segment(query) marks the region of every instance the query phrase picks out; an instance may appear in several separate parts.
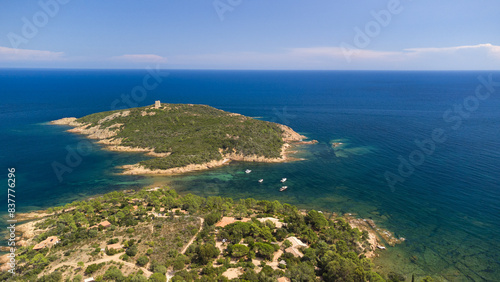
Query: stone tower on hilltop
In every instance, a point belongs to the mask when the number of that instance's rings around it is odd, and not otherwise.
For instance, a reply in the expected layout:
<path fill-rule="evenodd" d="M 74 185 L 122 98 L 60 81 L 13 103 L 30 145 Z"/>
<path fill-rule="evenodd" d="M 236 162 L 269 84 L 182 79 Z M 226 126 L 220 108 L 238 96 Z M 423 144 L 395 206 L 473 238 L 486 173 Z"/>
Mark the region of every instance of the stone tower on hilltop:
<path fill-rule="evenodd" d="M 159 109 L 161 106 L 160 100 L 156 100 L 155 103 L 154 107 L 155 109 Z"/>

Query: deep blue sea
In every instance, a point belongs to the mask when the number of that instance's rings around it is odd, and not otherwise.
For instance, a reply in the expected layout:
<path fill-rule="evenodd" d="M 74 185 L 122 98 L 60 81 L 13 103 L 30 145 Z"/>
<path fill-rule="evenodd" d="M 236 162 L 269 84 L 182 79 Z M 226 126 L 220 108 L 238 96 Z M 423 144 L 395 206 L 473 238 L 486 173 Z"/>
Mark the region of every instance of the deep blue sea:
<path fill-rule="evenodd" d="M 0 196 L 5 204 L 0 207 L 1 215 L 6 215 L 7 181 L 7 168 L 16 167 L 16 203 L 18 210 L 25 211 L 59 205 L 109 191 L 162 184 L 168 184 L 183 193 L 194 193 L 202 196 L 217 195 L 236 198 L 276 199 L 306 208 L 354 214 L 370 219 L 408 241 L 384 251 L 376 261 L 382 272 L 394 271 L 418 278 L 429 274 L 453 281 L 499 281 L 500 272 L 500 86 L 484 87 L 478 77 L 500 82 L 500 72 L 276 71 L 203 71 L 163 70 L 156 80 L 145 70 L 37 70 L 1 69 L 0 77 Z M 65 132 L 66 127 L 49 125 L 48 121 L 66 117 L 77 117 L 127 106 L 143 106 L 153 104 L 156 99 L 166 103 L 186 103 L 205 104 L 228 111 L 285 124 L 320 143 L 305 147 L 298 154 L 307 160 L 280 164 L 260 164 L 238 163 L 209 171 L 173 177 L 120 176 L 118 165 L 135 163 L 144 158 L 141 154 L 107 152 L 81 136 Z M 289 189 L 283 193 L 278 192 L 281 177 L 287 177 Z M 59 178 L 53 168 L 54 163 L 68 168 Z M 386 177 L 387 171 L 397 182 L 391 190 Z M 342 146 L 332 147 L 333 142 L 342 142 Z M 261 178 L 268 180 L 260 185 L 256 180 Z M 249 175 L 242 172 L 248 168 L 253 171 Z M 419 149 L 418 142 L 424 142 L 424 149 Z"/>

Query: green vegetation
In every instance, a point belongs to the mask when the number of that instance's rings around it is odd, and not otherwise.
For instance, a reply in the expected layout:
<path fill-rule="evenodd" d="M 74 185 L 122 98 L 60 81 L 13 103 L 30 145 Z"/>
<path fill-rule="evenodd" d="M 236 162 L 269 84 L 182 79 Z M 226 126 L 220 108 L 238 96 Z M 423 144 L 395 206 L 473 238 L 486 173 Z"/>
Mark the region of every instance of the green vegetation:
<path fill-rule="evenodd" d="M 119 269 L 115 266 L 111 266 L 105 273 L 103 277 L 104 280 L 113 281 L 118 281 L 118 282 L 122 281 L 126 281 L 126 277 L 123 274 L 120 269 Z"/>
<path fill-rule="evenodd" d="M 162 104 L 163 109 L 156 109 L 149 107 L 135 108 L 124 110 L 96 113 L 77 119 L 78 122 L 102 128 L 109 128 L 117 133 L 113 138 L 122 140 L 122 145 L 127 146 L 153 149 L 157 153 L 172 153 L 168 156 L 149 159 L 139 164 L 151 169 L 166 169 L 185 166 L 191 164 L 200 164 L 215 160 L 222 160 L 222 155 L 218 150 L 222 150 L 223 154 L 235 152 L 247 156 L 255 155 L 270 158 L 279 158 L 283 143 L 282 130 L 277 124 L 230 113 L 204 105 L 170 104 Z M 127 111 L 131 112 L 127 115 L 119 114 Z"/>
<path fill-rule="evenodd" d="M 204 198 L 193 195 L 179 196 L 175 190 L 166 188 L 153 191 L 149 190 L 114 192 L 90 200 L 74 202 L 63 207 L 53 207 L 54 214 L 36 223 L 37 232 L 33 242 L 39 242 L 50 236 L 57 236 L 61 242 L 51 247 L 35 251 L 33 245 L 18 248 L 17 255 L 16 276 L 6 272 L 0 274 L 0 281 L 79 281 L 90 276 L 99 281 L 166 281 L 166 271 L 176 271 L 172 281 L 228 281 L 224 273 L 232 268 L 238 268 L 241 274 L 232 281 L 274 281 L 284 276 L 296 281 L 404 281 L 409 278 L 395 272 L 384 275 L 375 272 L 373 263 L 365 256 L 366 234 L 357 229 L 353 229 L 343 218 L 314 211 L 302 212 L 294 206 L 273 201 L 246 199 L 235 201 L 229 198 L 213 197 Z M 214 227 L 222 215 L 245 218 L 245 222 L 237 221 L 222 227 Z M 121 248 L 110 253 L 99 250 L 107 248 L 111 244 L 118 244 Z M 280 221 L 281 225 L 258 219 L 272 217 Z M 105 228 L 97 225 L 106 220 L 112 225 Z M 293 245 L 296 239 L 305 242 L 307 246 Z M 166 216 L 159 216 L 154 212 L 164 208 Z M 188 214 L 173 212 L 173 208 L 182 208 Z M 421 277 L 415 281 L 432 281 L 430 277 Z M 132 205 L 140 205 L 141 209 L 134 209 Z M 126 232 L 131 228 L 135 229 L 133 233 Z M 192 238 L 192 244 L 186 246 Z M 202 218 L 205 222 L 200 226 Z"/>
<path fill-rule="evenodd" d="M 138 252 L 137 247 L 136 245 L 133 245 L 126 250 L 126 254 L 131 257 L 135 256 L 137 253 Z"/>
<path fill-rule="evenodd" d="M 106 264 L 102 263 L 100 264 L 92 264 L 87 267 L 85 271 L 86 276 L 87 275 L 91 274 L 95 272 L 101 268 Z"/>
<path fill-rule="evenodd" d="M 148 257 L 144 255 L 140 257 L 137 260 L 137 265 L 141 266 L 145 266 L 149 261 Z"/>
<path fill-rule="evenodd" d="M 249 254 L 250 248 L 247 246 L 239 244 L 234 244 L 236 245 L 233 245 L 230 251 L 231 251 L 232 256 L 236 258 L 240 258 L 245 256 Z"/>

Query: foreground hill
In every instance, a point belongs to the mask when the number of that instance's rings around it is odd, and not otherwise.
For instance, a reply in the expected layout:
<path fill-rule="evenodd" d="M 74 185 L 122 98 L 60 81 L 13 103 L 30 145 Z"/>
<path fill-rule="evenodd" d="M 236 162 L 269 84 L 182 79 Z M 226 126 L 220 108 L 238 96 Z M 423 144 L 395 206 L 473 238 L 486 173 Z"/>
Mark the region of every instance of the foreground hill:
<path fill-rule="evenodd" d="M 190 194 L 181 196 L 171 189 L 158 187 L 136 191 L 115 192 L 49 209 L 40 213 L 41 218 L 17 227 L 23 233 L 17 235 L 15 275 L 6 271 L 13 269 L 8 255 L 0 256 L 0 281 L 80 281 L 92 277 L 97 281 L 163 281 L 222 281 L 293 281 L 387 281 L 405 281 L 405 277 L 396 273 L 378 274 L 368 254 L 382 251 L 375 248 L 379 242 L 370 243 L 369 238 L 375 230 L 352 228 L 347 218 L 331 213 L 299 210 L 294 206 L 276 201 L 245 199 L 235 201 L 229 198 L 213 197 L 203 198 Z M 19 213 L 19 219 L 27 216 Z"/>
<path fill-rule="evenodd" d="M 292 142 L 298 142 L 305 138 L 288 127 L 280 124 L 258 120 L 238 114 L 226 112 L 206 105 L 180 104 L 158 104 L 160 105 L 96 113 L 80 118 L 64 118 L 51 123 L 69 125 L 75 127 L 68 131 L 84 134 L 93 139 L 97 139 L 109 149 L 119 151 L 139 151 L 146 152 L 153 158 L 132 166 L 125 166 L 125 173 L 134 174 L 160 173 L 164 174 L 177 173 L 194 170 L 199 170 L 222 165 L 232 160 L 241 161 L 276 162 L 287 161 L 286 150 Z"/>

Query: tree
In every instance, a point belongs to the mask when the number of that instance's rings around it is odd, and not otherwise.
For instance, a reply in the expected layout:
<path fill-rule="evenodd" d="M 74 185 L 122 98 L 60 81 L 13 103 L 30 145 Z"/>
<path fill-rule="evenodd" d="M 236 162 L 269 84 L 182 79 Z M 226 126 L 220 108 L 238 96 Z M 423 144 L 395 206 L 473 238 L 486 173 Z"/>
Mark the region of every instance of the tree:
<path fill-rule="evenodd" d="M 136 245 L 133 245 L 126 250 L 126 254 L 131 257 L 135 256 L 137 254 L 138 250 Z"/>
<path fill-rule="evenodd" d="M 142 256 L 140 256 L 137 260 L 137 264 L 140 266 L 145 266 L 149 261 L 148 257 L 144 255 Z"/>
<path fill-rule="evenodd" d="M 85 274 L 88 275 L 93 273 L 98 270 L 103 266 L 105 265 L 105 263 L 102 263 L 98 264 L 92 264 L 88 266 L 87 267 L 85 271 Z"/>
<path fill-rule="evenodd" d="M 183 202 L 182 209 L 187 210 L 191 209 L 196 210 L 198 209 L 202 201 L 202 198 L 198 196 L 192 194 L 188 194 L 182 198 L 181 201 Z"/>
<path fill-rule="evenodd" d="M 87 206 L 86 208 L 86 212 L 89 216 L 90 217 L 94 216 L 94 208 L 90 207 L 92 206 Z"/>
<path fill-rule="evenodd" d="M 238 258 L 242 257 L 247 255 L 249 251 L 249 247 L 240 244 L 236 244 L 232 246 L 232 248 L 231 252 L 233 257 Z"/>
<path fill-rule="evenodd" d="M 98 236 L 98 231 L 94 229 L 92 229 L 88 231 L 88 235 L 90 238 L 94 238 Z"/>
<path fill-rule="evenodd" d="M 163 265 L 157 263 L 155 264 L 154 264 L 152 268 L 152 272 L 157 273 L 161 273 L 165 275 L 167 272 L 167 268 Z"/>
<path fill-rule="evenodd" d="M 115 266 L 111 266 L 105 273 L 103 277 L 105 280 L 118 281 L 125 281 L 126 279 L 126 278 L 123 274 L 120 269 L 119 269 Z"/>
<path fill-rule="evenodd" d="M 119 250 L 117 249 L 111 248 L 111 249 L 106 246 L 105 249 L 105 251 L 106 255 L 111 256 L 119 252 Z"/>
<path fill-rule="evenodd" d="M 140 274 L 137 274 L 131 277 L 130 278 L 130 282 L 147 282 L 148 280 L 144 275 Z"/>
<path fill-rule="evenodd" d="M 305 219 L 306 219 L 306 222 L 312 225 L 315 230 L 319 230 L 327 226 L 328 225 L 328 221 L 327 220 L 322 213 L 320 213 L 314 210 L 310 210 L 312 211 L 309 211 Z"/>
<path fill-rule="evenodd" d="M 111 238 L 113 239 L 109 239 L 107 242 L 108 246 L 110 244 L 114 244 L 119 242 L 119 239 L 117 238 Z"/>
<path fill-rule="evenodd" d="M 205 216 L 205 223 L 209 226 L 213 225 L 218 222 L 221 218 L 221 214 L 217 212 L 213 212 Z"/>
<path fill-rule="evenodd" d="M 57 282 L 62 281 L 62 273 L 57 271 L 54 272 L 43 276 L 39 279 L 36 281 L 47 282 Z"/>
<path fill-rule="evenodd" d="M 275 241 L 273 235 L 272 237 L 272 232 L 270 228 L 267 226 L 260 227 L 256 226 L 253 226 L 253 236 L 257 236 L 267 241 Z"/>
<path fill-rule="evenodd" d="M 251 209 L 255 207 L 256 204 L 257 206 L 257 200 L 256 200 L 252 198 L 249 198 L 245 199 L 245 204 L 247 208 L 251 208 Z"/>
<path fill-rule="evenodd" d="M 309 243 L 313 243 L 317 241 L 318 237 L 317 235 L 311 228 L 307 227 L 301 230 L 301 237 Z"/>
<path fill-rule="evenodd" d="M 230 238 L 227 239 L 229 239 L 234 243 L 238 243 L 241 239 L 251 234 L 252 230 L 252 224 L 247 222 L 241 222 L 240 221 L 227 225 L 224 229 L 224 231 L 226 231 Z"/>
<path fill-rule="evenodd" d="M 166 208 L 166 209 L 170 209 L 176 206 L 178 201 L 174 198 L 171 196 L 164 196 L 166 197 L 162 198 L 162 201 Z"/>
<path fill-rule="evenodd" d="M 268 201 L 263 201 L 265 206 L 265 212 L 270 214 L 274 214 L 277 212 L 282 210 L 283 208 L 283 207 L 279 201 L 276 200 L 272 202 Z"/>
<path fill-rule="evenodd" d="M 243 279 L 243 281 L 259 281 L 258 276 L 254 270 L 252 269 L 245 269 L 245 270 L 242 276 L 241 275 L 241 279 Z"/>
<path fill-rule="evenodd" d="M 103 209 L 103 206 L 101 201 L 99 200 L 95 200 L 91 202 L 92 205 L 95 210 L 99 211 Z"/>
<path fill-rule="evenodd" d="M 149 281 L 156 282 L 166 282 L 166 276 L 160 273 L 155 273 L 150 276 Z"/>
<path fill-rule="evenodd" d="M 84 226 L 88 224 L 88 222 L 84 214 L 80 212 L 76 212 L 73 217 L 74 221 L 74 222 L 78 223 L 79 226 Z"/>
<path fill-rule="evenodd" d="M 121 211 L 120 211 L 116 213 L 116 217 L 118 221 L 121 221 L 125 216 L 125 214 Z"/>
<path fill-rule="evenodd" d="M 234 210 L 236 215 L 240 218 L 244 217 L 247 213 L 247 209 L 244 202 L 240 201 L 240 203 L 236 206 Z"/>
<path fill-rule="evenodd" d="M 284 228 L 281 228 L 277 229 L 274 235 L 275 238 L 279 241 L 281 241 L 287 237 L 288 233 L 286 229 Z"/>
<path fill-rule="evenodd" d="M 214 277 L 202 277 L 202 280 L 198 280 L 198 274 L 196 270 L 193 270 L 189 272 L 185 270 L 181 270 L 181 271 L 176 272 L 175 276 L 169 281 L 175 282 L 194 281 L 204 281 L 202 282 L 209 281 L 215 281 Z M 222 280 L 217 280 L 220 281 Z"/>
<path fill-rule="evenodd" d="M 366 278 L 364 274 L 364 271 L 353 262 L 349 259 L 344 258 L 337 255 L 336 260 L 328 262 L 324 269 L 323 278 L 326 281 L 366 281 Z"/>
<path fill-rule="evenodd" d="M 314 266 L 306 262 L 300 262 L 295 266 L 287 269 L 286 276 L 290 278 L 292 282 L 301 282 L 312 281 L 316 281 L 316 275 L 314 270 Z M 350 280 L 337 280 L 340 281 L 352 281 Z M 327 281 L 334 281 L 332 280 L 324 280 Z"/>
<path fill-rule="evenodd" d="M 186 261 L 186 256 L 184 255 L 178 255 L 175 259 L 173 265 L 174 270 L 180 270 L 184 268 Z"/>
<path fill-rule="evenodd" d="M 388 281 L 395 282 L 405 281 L 405 277 L 401 274 L 393 272 L 390 272 L 388 275 Z M 422 281 L 425 282 L 432 282 L 432 277 L 430 281 L 424 280 Z"/>
<path fill-rule="evenodd" d="M 275 277 L 275 273 L 273 269 L 273 268 L 268 265 L 264 265 L 258 275 L 259 278 L 258 281 L 276 281 L 277 279 L 277 277 Z"/>
<path fill-rule="evenodd" d="M 275 250 L 273 246 L 267 243 L 258 242 L 254 244 L 257 250 L 257 254 L 263 258 L 271 260 L 273 256 Z"/>
<path fill-rule="evenodd" d="M 214 258 L 218 256 L 220 252 L 218 248 L 211 244 L 204 244 L 197 247 L 196 248 L 197 259 L 200 263 L 204 265 L 208 263 L 210 259 Z"/>
<path fill-rule="evenodd" d="M 367 273 L 366 271 L 366 281 L 375 282 L 385 282 L 386 280 L 382 278 L 379 274 L 372 271 L 368 271 Z"/>
<path fill-rule="evenodd" d="M 49 264 L 49 262 L 48 260 L 43 254 L 39 253 L 34 256 L 31 261 L 31 264 L 37 268 L 42 268 Z"/>

